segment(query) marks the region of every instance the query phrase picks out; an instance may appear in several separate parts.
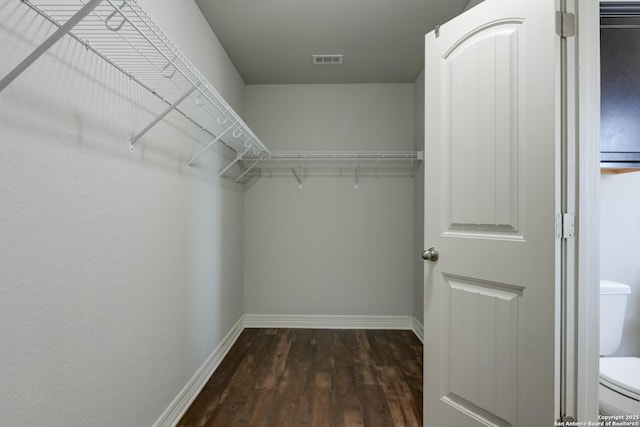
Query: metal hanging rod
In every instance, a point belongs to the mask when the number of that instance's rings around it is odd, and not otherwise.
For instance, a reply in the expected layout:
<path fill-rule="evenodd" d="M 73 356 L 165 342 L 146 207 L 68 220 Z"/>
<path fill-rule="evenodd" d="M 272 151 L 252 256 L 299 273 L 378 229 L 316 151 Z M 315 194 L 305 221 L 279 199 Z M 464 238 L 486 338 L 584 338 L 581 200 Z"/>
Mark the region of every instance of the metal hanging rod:
<path fill-rule="evenodd" d="M 142 131 L 130 141 L 131 148 L 139 138 L 171 111 L 175 110 L 211 136 L 220 134 L 219 125 L 232 126 L 238 131 L 227 135 L 221 142 L 238 152 L 244 151 L 247 145 L 260 156 L 269 153 L 267 148 L 181 51 L 168 38 L 134 0 L 19 0 L 57 26 L 57 30 L 0 81 L 0 92 L 61 38 L 67 34 L 71 36 L 156 96 L 169 106 Z M 178 107 L 189 97 L 199 108 L 196 112 L 199 119 L 201 115 L 208 124 L 211 117 L 218 122 L 213 121 L 213 127 L 201 125 L 202 120 L 195 120 Z"/>
<path fill-rule="evenodd" d="M 305 163 L 315 162 L 344 163 L 380 163 L 384 162 L 403 163 L 410 163 L 421 162 L 423 159 L 423 151 L 273 151 L 260 161 L 263 163 L 278 163 L 282 162 Z M 247 156 L 244 160 L 251 161 L 255 161 L 256 156 Z"/>

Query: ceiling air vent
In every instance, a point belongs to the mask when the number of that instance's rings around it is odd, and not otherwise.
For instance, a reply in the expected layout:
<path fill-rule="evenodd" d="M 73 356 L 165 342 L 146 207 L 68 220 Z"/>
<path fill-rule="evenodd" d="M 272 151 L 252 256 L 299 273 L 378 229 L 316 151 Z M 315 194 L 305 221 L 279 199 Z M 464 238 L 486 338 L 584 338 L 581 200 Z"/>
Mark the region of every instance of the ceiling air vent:
<path fill-rule="evenodd" d="M 343 56 L 344 55 L 340 54 L 330 55 L 312 55 L 314 65 L 339 65 L 343 63 Z"/>

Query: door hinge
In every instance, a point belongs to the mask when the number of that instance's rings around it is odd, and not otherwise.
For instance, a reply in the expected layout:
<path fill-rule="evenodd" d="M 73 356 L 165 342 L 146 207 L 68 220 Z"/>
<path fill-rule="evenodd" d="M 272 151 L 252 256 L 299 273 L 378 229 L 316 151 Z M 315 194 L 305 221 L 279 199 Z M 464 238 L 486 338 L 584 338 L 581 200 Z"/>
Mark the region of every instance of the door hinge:
<path fill-rule="evenodd" d="M 571 213 L 564 213 L 562 214 L 558 214 L 556 218 L 556 237 L 560 239 L 566 239 L 575 237 L 575 215 Z"/>
<path fill-rule="evenodd" d="M 556 11 L 556 32 L 562 37 L 566 38 L 570 37 L 574 37 L 576 33 L 576 23 L 575 14 L 567 12 Z"/>

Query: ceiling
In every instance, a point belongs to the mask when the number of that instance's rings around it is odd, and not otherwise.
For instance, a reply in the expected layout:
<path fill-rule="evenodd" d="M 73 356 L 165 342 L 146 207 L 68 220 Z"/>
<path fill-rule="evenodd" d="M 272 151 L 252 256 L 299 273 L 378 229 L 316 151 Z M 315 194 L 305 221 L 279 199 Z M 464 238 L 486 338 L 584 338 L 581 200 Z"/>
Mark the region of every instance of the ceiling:
<path fill-rule="evenodd" d="M 195 0 L 246 84 L 343 83 L 413 83 L 423 68 L 424 56 L 424 34 L 462 12 L 469 0 Z M 312 65 L 312 54 L 344 54 L 343 65 Z"/>

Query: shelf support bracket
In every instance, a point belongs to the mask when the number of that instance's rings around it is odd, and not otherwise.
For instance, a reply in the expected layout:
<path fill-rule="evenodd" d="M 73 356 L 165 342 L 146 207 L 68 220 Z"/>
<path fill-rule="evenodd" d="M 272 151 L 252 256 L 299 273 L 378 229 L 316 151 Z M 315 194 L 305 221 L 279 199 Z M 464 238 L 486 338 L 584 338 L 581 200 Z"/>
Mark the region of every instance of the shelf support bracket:
<path fill-rule="evenodd" d="M 205 152 L 221 139 L 233 126 L 231 126 L 227 128 L 222 132 L 204 148 L 190 160 L 188 161 L 187 166 L 188 167 L 189 167 Z"/>
<path fill-rule="evenodd" d="M 173 110 L 192 93 L 197 89 L 200 84 L 192 87 L 179 98 L 157 117 L 148 125 L 141 131 L 130 140 L 130 147 L 129 149 L 132 153 L 134 144 L 145 134 Z"/>
<path fill-rule="evenodd" d="M 251 170 L 260 162 L 266 158 L 263 156 L 259 158 L 244 171 L 243 170 L 242 174 L 237 177 L 234 182 L 237 183 L 238 183 L 241 178 L 243 177 Z"/>
<path fill-rule="evenodd" d="M 300 188 L 302 188 L 303 184 L 302 175 L 302 169 L 300 164 L 299 163 L 297 170 L 292 168 L 291 170 L 294 176 L 298 182 Z"/>
<path fill-rule="evenodd" d="M 226 172 L 235 164 L 240 160 L 241 160 L 244 155 L 252 148 L 251 144 L 246 150 L 239 155 L 228 165 L 220 172 L 218 176 L 219 178 L 223 176 L 225 172 Z"/>
<path fill-rule="evenodd" d="M 354 188 L 356 188 L 357 190 L 359 183 L 359 170 L 360 166 L 358 164 L 355 169 L 354 180 Z"/>
<path fill-rule="evenodd" d="M 91 0 L 75 13 L 65 24 L 61 26 L 38 47 L 0 81 L 0 92 L 7 86 L 52 46 L 65 35 L 77 24 L 97 7 L 103 0 Z"/>

